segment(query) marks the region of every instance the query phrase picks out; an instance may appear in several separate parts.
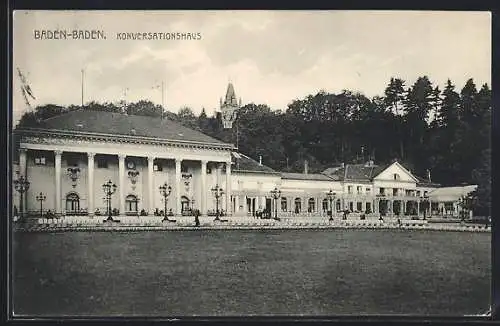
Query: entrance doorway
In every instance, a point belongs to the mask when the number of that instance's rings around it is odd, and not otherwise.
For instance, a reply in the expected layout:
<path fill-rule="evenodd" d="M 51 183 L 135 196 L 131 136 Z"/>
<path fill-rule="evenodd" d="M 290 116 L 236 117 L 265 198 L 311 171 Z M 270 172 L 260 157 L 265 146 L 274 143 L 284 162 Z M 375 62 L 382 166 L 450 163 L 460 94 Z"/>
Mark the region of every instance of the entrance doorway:
<path fill-rule="evenodd" d="M 271 216 L 272 204 L 272 199 L 270 198 L 266 198 L 265 214 L 263 215 L 268 218 L 272 217 Z"/>
<path fill-rule="evenodd" d="M 181 199 L 181 212 L 184 213 L 190 211 L 190 201 L 186 196 L 182 196 Z"/>
<path fill-rule="evenodd" d="M 247 214 L 251 214 L 251 216 L 255 216 L 255 212 L 256 200 L 255 198 L 251 198 L 247 197 L 246 201 L 247 205 Z"/>

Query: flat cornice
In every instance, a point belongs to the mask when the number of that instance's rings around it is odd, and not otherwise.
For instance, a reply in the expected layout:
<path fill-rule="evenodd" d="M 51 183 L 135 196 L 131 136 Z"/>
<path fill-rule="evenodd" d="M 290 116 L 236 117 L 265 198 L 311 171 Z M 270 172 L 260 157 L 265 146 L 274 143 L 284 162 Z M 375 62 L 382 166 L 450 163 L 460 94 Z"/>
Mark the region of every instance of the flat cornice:
<path fill-rule="evenodd" d="M 214 149 L 234 150 L 235 148 L 234 144 L 224 143 L 216 143 L 180 140 L 165 139 L 159 138 L 141 136 L 117 134 L 100 133 L 52 129 L 38 128 L 21 128 L 13 131 L 14 134 L 37 136 L 67 137 L 85 138 L 95 140 L 109 140 L 119 142 L 124 142 L 142 144 L 150 144 L 173 145 L 201 147 L 205 148 Z"/>
<path fill-rule="evenodd" d="M 247 174 L 245 173 L 252 174 L 267 174 L 272 175 L 281 176 L 280 172 L 276 172 L 262 171 L 242 170 L 237 170 L 233 169 L 232 172 L 233 173 L 238 173 Z"/>

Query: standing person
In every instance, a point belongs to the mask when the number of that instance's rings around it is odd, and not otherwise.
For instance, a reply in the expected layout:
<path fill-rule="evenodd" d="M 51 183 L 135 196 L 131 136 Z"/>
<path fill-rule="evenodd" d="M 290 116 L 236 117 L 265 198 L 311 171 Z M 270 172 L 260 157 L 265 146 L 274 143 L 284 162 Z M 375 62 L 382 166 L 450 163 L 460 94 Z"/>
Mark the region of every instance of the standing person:
<path fill-rule="evenodd" d="M 194 212 L 195 220 L 195 226 L 198 227 L 199 227 L 200 224 L 199 219 L 200 211 L 197 209 L 196 208 Z"/>

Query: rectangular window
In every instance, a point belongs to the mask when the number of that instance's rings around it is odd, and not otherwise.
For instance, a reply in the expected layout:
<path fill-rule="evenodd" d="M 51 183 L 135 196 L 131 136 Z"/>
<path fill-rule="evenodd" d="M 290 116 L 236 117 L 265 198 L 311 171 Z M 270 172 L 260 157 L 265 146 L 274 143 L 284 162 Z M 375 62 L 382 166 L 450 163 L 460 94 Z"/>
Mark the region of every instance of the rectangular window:
<path fill-rule="evenodd" d="M 348 194 L 352 194 L 353 192 L 353 186 L 348 186 Z"/>
<path fill-rule="evenodd" d="M 362 211 L 362 202 L 357 202 L 357 211 Z"/>
<path fill-rule="evenodd" d="M 104 158 L 98 158 L 97 161 L 97 167 L 100 168 L 108 168 L 108 163 L 106 159 Z"/>
<path fill-rule="evenodd" d="M 362 190 L 362 188 L 363 187 L 359 186 L 357 188 L 357 193 L 360 194 L 361 194 Z"/>
<path fill-rule="evenodd" d="M 366 205 L 366 212 L 369 213 L 371 212 L 371 203 L 367 202 Z"/>
<path fill-rule="evenodd" d="M 421 192 L 419 191 L 416 192 L 417 197 L 420 197 L 421 196 Z"/>
<path fill-rule="evenodd" d="M 43 156 L 37 156 L 39 157 L 35 157 L 34 161 L 35 165 L 46 165 L 46 158 Z"/>
<path fill-rule="evenodd" d="M 181 165 L 181 173 L 187 173 L 188 171 L 188 169 L 186 165 L 182 164 Z"/>
<path fill-rule="evenodd" d="M 383 187 L 379 188 L 379 194 L 384 195 L 385 193 L 385 188 L 381 188 Z"/>
<path fill-rule="evenodd" d="M 371 188 L 366 187 L 368 188 L 366 188 L 366 192 L 368 195 L 371 191 Z"/>
<path fill-rule="evenodd" d="M 397 196 L 398 194 L 398 189 L 397 188 L 393 188 L 393 196 Z"/>

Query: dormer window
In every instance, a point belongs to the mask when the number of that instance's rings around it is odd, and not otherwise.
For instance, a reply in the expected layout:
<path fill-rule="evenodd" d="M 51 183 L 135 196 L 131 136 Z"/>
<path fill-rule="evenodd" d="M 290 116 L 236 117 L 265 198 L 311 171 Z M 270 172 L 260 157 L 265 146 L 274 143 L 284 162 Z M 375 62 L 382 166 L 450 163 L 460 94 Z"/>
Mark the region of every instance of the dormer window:
<path fill-rule="evenodd" d="M 34 158 L 34 161 L 35 165 L 46 165 L 46 157 L 44 156 L 39 155 Z"/>

